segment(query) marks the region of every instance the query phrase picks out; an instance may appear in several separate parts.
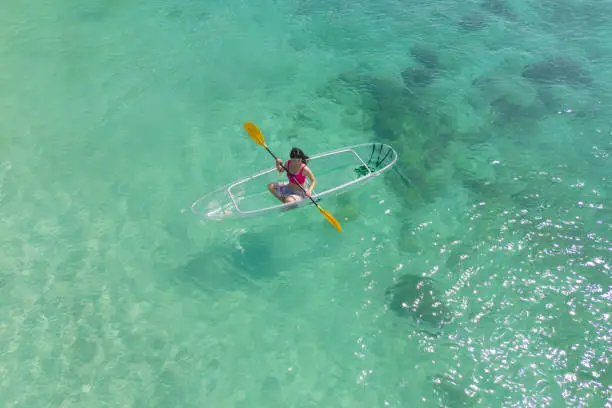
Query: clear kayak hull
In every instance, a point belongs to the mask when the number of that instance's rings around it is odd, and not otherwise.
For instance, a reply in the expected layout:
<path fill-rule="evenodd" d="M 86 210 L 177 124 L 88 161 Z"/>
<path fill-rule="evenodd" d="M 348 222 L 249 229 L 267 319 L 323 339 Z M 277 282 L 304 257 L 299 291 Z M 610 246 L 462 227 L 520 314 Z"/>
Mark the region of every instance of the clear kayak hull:
<path fill-rule="evenodd" d="M 308 164 L 317 178 L 317 184 L 312 196 L 313 200 L 318 201 L 324 198 L 342 193 L 348 189 L 369 182 L 384 172 L 397 162 L 397 152 L 389 145 L 378 143 L 365 143 L 346 147 L 314 155 L 309 158 Z M 304 199 L 295 203 L 281 203 L 269 192 L 267 185 L 272 182 L 287 181 L 285 173 L 279 173 L 274 166 L 245 178 L 237 180 L 203 196 L 191 205 L 192 212 L 206 219 L 217 220 L 258 215 L 283 210 L 290 206 L 295 207 L 312 204 L 312 200 Z"/>

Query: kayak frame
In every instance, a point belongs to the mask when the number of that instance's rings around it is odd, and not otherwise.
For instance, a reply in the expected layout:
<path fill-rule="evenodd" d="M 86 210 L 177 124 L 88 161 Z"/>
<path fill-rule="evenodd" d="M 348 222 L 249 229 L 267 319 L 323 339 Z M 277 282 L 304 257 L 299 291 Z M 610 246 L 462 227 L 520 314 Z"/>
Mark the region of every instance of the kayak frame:
<path fill-rule="evenodd" d="M 240 218 L 268 212 L 289 207 L 300 207 L 307 204 L 313 204 L 311 200 L 305 198 L 296 202 L 282 203 L 253 210 L 244 210 L 240 209 L 238 199 L 232 194 L 232 190 L 248 181 L 262 176 L 269 173 L 277 171 L 276 167 L 272 167 L 258 172 L 252 175 L 234 181 L 205 195 L 194 202 L 191 206 L 192 212 L 207 219 L 221 220 L 227 218 Z M 351 181 L 329 189 L 324 191 L 320 195 L 313 191 L 312 197 L 315 202 L 319 202 L 323 197 L 340 190 L 345 190 L 358 184 L 364 184 L 374 179 L 392 166 L 397 162 L 398 156 L 396 150 L 392 147 L 384 143 L 369 142 L 349 146 L 329 151 L 316 154 L 310 157 L 308 161 L 342 153 L 352 153 L 367 171 L 367 173 Z M 197 211 L 196 207 L 205 199 L 218 197 L 219 193 L 223 191 L 229 202 L 225 203 L 220 202 L 218 208 L 205 212 Z M 379 157 L 384 147 L 386 154 L 382 161 L 392 152 L 392 157 L 391 161 L 379 169 L 373 169 L 371 161 L 374 154 L 374 150 L 380 146 Z M 372 146 L 372 153 L 368 163 L 359 155 L 355 149 L 361 148 L 367 146 Z M 230 203 L 231 203 L 231 214 L 226 213 Z"/>

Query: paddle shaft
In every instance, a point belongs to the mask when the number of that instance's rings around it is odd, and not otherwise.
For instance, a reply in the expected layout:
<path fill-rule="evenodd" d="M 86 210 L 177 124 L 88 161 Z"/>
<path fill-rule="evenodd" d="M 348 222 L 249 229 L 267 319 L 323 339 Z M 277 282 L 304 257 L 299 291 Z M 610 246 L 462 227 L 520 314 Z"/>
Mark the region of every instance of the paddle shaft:
<path fill-rule="evenodd" d="M 281 166 L 293 179 L 300 188 L 310 199 L 317 207 L 319 207 L 318 203 L 314 201 L 310 195 L 309 195 L 295 178 L 293 174 L 284 165 L 281 160 Z M 274 160 L 279 160 L 275 154 L 266 146 L 264 146 L 267 151 L 276 159 Z"/>

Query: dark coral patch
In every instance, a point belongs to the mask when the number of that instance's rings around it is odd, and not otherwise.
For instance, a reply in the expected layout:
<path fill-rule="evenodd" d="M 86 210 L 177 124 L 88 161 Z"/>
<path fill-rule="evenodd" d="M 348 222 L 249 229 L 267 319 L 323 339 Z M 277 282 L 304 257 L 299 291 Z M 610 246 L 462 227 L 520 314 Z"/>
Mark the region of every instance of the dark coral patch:
<path fill-rule="evenodd" d="M 459 25 L 460 28 L 466 31 L 476 31 L 481 29 L 485 27 L 487 23 L 485 15 L 483 13 L 475 12 L 474 13 L 470 13 L 466 15 L 460 20 Z"/>
<path fill-rule="evenodd" d="M 428 85 L 435 79 L 434 70 L 423 67 L 407 67 L 401 74 L 404 84 L 409 88 L 419 87 L 423 87 Z"/>
<path fill-rule="evenodd" d="M 434 69 L 438 68 L 439 64 L 437 53 L 431 47 L 424 44 L 416 44 L 411 47 L 410 51 L 413 58 L 425 67 L 430 69 Z"/>
<path fill-rule="evenodd" d="M 563 56 L 557 56 L 527 65 L 523 71 L 522 76 L 538 83 L 544 84 L 565 83 L 573 85 L 587 85 L 591 83 L 592 79 L 588 73 L 578 62 Z"/>

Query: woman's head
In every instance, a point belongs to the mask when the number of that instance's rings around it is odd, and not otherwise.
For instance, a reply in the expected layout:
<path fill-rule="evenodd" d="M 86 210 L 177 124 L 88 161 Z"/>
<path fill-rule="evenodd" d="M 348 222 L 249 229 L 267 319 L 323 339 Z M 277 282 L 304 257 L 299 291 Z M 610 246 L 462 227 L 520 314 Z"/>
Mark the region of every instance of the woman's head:
<path fill-rule="evenodd" d="M 299 148 L 295 147 L 291 149 L 290 154 L 290 158 L 293 159 L 300 159 L 306 164 L 309 157 Z"/>

